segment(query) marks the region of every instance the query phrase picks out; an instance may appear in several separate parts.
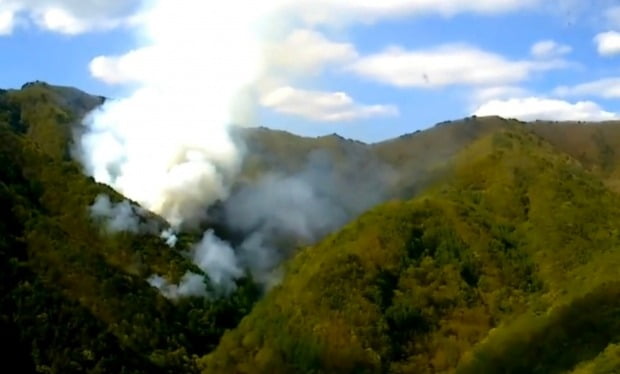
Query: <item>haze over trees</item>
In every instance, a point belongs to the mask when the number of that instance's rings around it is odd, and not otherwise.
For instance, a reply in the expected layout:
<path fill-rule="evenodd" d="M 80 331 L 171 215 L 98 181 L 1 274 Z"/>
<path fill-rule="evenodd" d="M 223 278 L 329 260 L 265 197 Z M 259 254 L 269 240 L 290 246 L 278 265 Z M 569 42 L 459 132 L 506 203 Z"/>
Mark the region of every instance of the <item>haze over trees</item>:
<path fill-rule="evenodd" d="M 181 232 L 173 249 L 158 235 L 168 224 L 152 213 L 135 211 L 139 223 L 155 229 L 110 232 L 103 219 L 94 219 L 89 209 L 100 195 L 109 196 L 111 205 L 127 199 L 84 175 L 73 158 L 71 140 L 83 115 L 104 100 L 73 89 L 36 83 L 0 93 L 0 327 L 6 343 L 5 365 L 15 364 L 18 372 L 61 373 L 334 373 L 610 373 L 620 371 L 617 345 L 620 338 L 620 284 L 617 279 L 620 250 L 620 122 L 594 124 L 537 122 L 527 123 L 494 117 L 472 118 L 438 125 L 428 130 L 373 145 L 336 137 L 305 138 L 266 129 L 241 129 L 234 135 L 243 139 L 250 150 L 228 201 L 222 201 L 209 212 L 212 219 L 196 229 Z M 247 268 L 228 294 L 216 293 L 208 275 L 186 255 L 208 227 L 236 247 L 251 232 L 267 236 L 279 275 L 268 284 Z M 247 191 L 267 193 L 284 183 L 310 193 L 291 195 L 294 202 L 307 195 L 320 210 L 300 216 L 310 235 L 273 225 L 238 224 L 234 201 L 246 202 Z M 155 273 L 175 285 L 189 272 L 199 275 L 207 295 L 169 298 L 147 281 Z M 366 196 L 362 202 L 352 199 L 347 180 Z M 265 212 L 258 218 L 281 222 Z M 316 224 L 335 217 L 326 227 Z M 296 211 L 281 213 L 290 219 Z M 318 174 L 322 183 L 312 184 Z"/>

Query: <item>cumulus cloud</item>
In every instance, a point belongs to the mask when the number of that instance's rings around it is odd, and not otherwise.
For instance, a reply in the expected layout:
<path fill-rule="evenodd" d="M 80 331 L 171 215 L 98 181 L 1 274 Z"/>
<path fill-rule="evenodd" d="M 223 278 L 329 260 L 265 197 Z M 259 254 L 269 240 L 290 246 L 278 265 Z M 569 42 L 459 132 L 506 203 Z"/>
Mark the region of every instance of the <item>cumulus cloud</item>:
<path fill-rule="evenodd" d="M 289 34 L 283 40 L 266 42 L 262 53 L 265 57 L 263 74 L 281 74 L 285 73 L 298 74 L 311 74 L 320 73 L 324 67 L 353 60 L 358 55 L 353 44 L 336 42 L 327 39 L 322 33 L 313 30 L 303 29 L 296 29 Z M 158 55 L 159 51 L 152 47 L 143 47 L 119 56 L 98 56 L 91 61 L 89 68 L 92 76 L 110 84 L 121 84 L 152 80 L 160 73 L 157 66 L 152 63 L 163 57 Z"/>
<path fill-rule="evenodd" d="M 386 0 L 382 1 L 368 0 L 349 1 L 345 0 L 323 0 L 319 1 L 307 0 L 283 0 L 283 8 L 291 12 L 306 23 L 311 24 L 324 24 L 362 22 L 371 22 L 387 18 L 399 18 L 407 16 L 433 14 L 438 14 L 444 16 L 451 16 L 461 13 L 496 14 L 523 9 L 532 8 L 541 2 L 540 0 L 445 0 L 441 1 L 431 0 Z"/>
<path fill-rule="evenodd" d="M 271 8 L 301 22 L 309 25 L 320 24 L 335 24 L 359 22 L 371 22 L 381 19 L 415 15 L 434 14 L 449 16 L 461 13 L 495 14 L 530 8 L 538 4 L 542 0 L 477 0 L 473 1 L 455 0 L 436 1 L 432 0 L 388 0 L 379 2 L 372 0 L 349 1 L 343 0 L 276 0 L 271 2 Z M 107 29 L 134 22 L 140 15 L 140 11 L 145 2 L 138 0 L 93 0 L 89 1 L 77 0 L 3 0 L 0 4 L 0 11 L 10 12 L 12 17 L 19 17 L 44 29 L 60 33 L 73 34 L 99 29 Z"/>
<path fill-rule="evenodd" d="M 131 23 L 142 2 L 138 0 L 96 0 L 92 1 L 72 0 L 3 0 L 0 4 L 0 25 L 5 34 L 11 33 L 15 25 L 19 23 L 28 24 L 33 24 L 45 30 L 66 34 L 77 34 L 93 30 L 108 29 Z"/>
<path fill-rule="evenodd" d="M 302 90 L 288 86 L 278 88 L 262 97 L 261 102 L 263 106 L 270 108 L 280 113 L 288 114 L 298 116 L 306 119 L 323 122 L 344 122 L 380 116 L 393 116 L 398 114 L 397 108 L 390 105 L 361 105 L 356 103 L 350 96 L 343 92 L 327 92 Z"/>
<path fill-rule="evenodd" d="M 606 98 L 620 98 L 620 77 L 611 77 L 571 86 L 563 86 L 557 87 L 554 91 L 554 93 L 560 96 L 592 96 Z"/>
<path fill-rule="evenodd" d="M 432 14 L 448 17 L 464 13 L 492 15 L 521 10 L 530 10 L 539 8 L 547 3 L 541 0 L 388 0 L 381 1 L 369 0 L 350 1 L 346 0 L 271 0 L 270 7 L 273 11 L 286 18 L 308 26 L 375 22 L 380 20 Z M 151 3 L 141 0 L 93 0 L 89 1 L 77 0 L 3 0 L 0 4 L 0 12 L 7 9 L 14 17 L 19 17 L 44 29 L 57 32 L 73 34 L 99 29 L 107 29 L 139 22 L 145 5 Z M 555 9 L 568 3 L 571 7 L 576 7 L 576 1 L 561 0 L 553 2 L 551 8 Z"/>
<path fill-rule="evenodd" d="M 496 115 L 508 118 L 514 118 L 525 121 L 540 120 L 571 121 L 600 121 L 618 119 L 618 114 L 603 110 L 597 103 L 589 101 L 581 101 L 574 103 L 561 100 L 537 97 L 528 97 L 524 98 L 516 98 L 504 100 L 492 100 L 480 106 L 473 114 L 480 116 L 487 116 Z"/>
<path fill-rule="evenodd" d="M 472 100 L 476 105 L 480 105 L 481 103 L 485 103 L 494 99 L 500 99 L 517 98 L 526 96 L 529 94 L 528 90 L 521 87 L 515 86 L 505 85 L 507 86 L 492 86 L 479 88 L 474 91 L 473 95 Z"/>
<path fill-rule="evenodd" d="M 314 30 L 304 29 L 297 29 L 290 33 L 283 41 L 276 43 L 271 43 L 267 46 L 267 50 L 266 54 L 269 60 L 269 65 L 276 69 L 284 69 L 296 73 L 318 73 L 326 65 L 346 62 L 352 60 L 357 57 L 357 52 L 355 48 L 352 44 L 344 42 L 335 42 L 328 39 L 321 33 Z"/>
<path fill-rule="evenodd" d="M 493 53 L 481 50 L 473 46 L 462 44 L 451 44 L 437 47 L 431 49 L 410 51 L 397 47 L 393 47 L 379 53 L 363 57 L 349 67 L 349 70 L 361 76 L 383 83 L 399 87 L 415 87 L 424 88 L 439 87 L 451 85 L 503 85 L 523 81 L 536 72 L 566 67 L 567 63 L 559 59 L 540 61 L 519 60 L 515 61 L 508 60 L 501 56 Z"/>
<path fill-rule="evenodd" d="M 92 76 L 100 80 L 109 84 L 123 84 L 141 82 L 145 81 L 157 74 L 156 69 L 150 62 L 157 58 L 153 49 L 145 47 L 131 51 L 123 55 L 115 56 L 100 56 L 96 57 L 90 62 L 89 67 Z"/>
<path fill-rule="evenodd" d="M 610 56 L 615 55 L 620 53 L 620 33 L 615 31 L 608 31 L 597 34 L 594 39 L 599 55 L 604 56 Z"/>
<path fill-rule="evenodd" d="M 2 11 L 0 8 L 0 35 L 7 35 L 11 33 L 14 27 L 15 20 L 14 17 L 14 13 L 10 11 L 6 10 Z"/>
<path fill-rule="evenodd" d="M 537 42 L 532 46 L 530 51 L 532 55 L 537 58 L 552 58 L 561 56 L 569 53 L 573 50 L 569 45 L 561 44 L 555 41 L 551 40 L 544 40 Z"/>

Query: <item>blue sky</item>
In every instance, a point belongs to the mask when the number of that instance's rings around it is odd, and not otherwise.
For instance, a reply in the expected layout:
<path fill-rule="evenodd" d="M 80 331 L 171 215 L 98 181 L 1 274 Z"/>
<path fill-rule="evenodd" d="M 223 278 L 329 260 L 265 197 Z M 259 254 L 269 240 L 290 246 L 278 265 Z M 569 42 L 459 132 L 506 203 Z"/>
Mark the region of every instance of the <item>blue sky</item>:
<path fill-rule="evenodd" d="M 585 3 L 574 0 L 496 0 L 442 0 L 386 0 L 379 6 L 370 1 L 327 0 L 322 2 L 291 5 L 275 17 L 289 17 L 286 23 L 265 42 L 269 66 L 256 90 L 254 123 L 312 136 L 334 133 L 369 142 L 382 140 L 431 126 L 435 123 L 475 114 L 495 114 L 527 120 L 606 120 L 620 118 L 620 2 L 602 0 Z M 122 57 L 126 52 L 143 47 L 136 36 L 142 24 L 136 20 L 140 3 L 116 0 L 102 1 L 48 0 L 44 1 L 4 0 L 0 5 L 0 88 L 15 88 L 36 79 L 55 84 L 74 86 L 91 93 L 121 98 L 131 91 L 131 71 L 123 71 Z M 93 69 L 92 60 L 99 56 L 114 56 L 102 62 L 103 69 Z M 310 20 L 303 17 L 317 14 Z"/>

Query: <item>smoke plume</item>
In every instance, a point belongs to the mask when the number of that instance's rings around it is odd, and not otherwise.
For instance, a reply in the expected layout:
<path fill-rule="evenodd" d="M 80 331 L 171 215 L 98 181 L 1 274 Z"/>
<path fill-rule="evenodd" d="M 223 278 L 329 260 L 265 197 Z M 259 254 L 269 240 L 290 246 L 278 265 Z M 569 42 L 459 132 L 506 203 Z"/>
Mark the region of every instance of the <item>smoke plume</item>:
<path fill-rule="evenodd" d="M 244 146 L 230 134 L 231 125 L 252 119 L 259 92 L 273 78 L 274 70 L 262 54 L 261 31 L 280 14 L 295 7 L 290 0 L 251 2 L 236 0 L 222 2 L 198 0 L 153 0 L 144 10 L 139 38 L 142 46 L 122 56 L 98 56 L 90 65 L 92 74 L 112 84 L 130 84 L 133 90 L 127 97 L 107 101 L 84 119 L 82 132 L 77 135 L 75 153 L 91 176 L 166 219 L 172 226 L 159 234 L 169 247 L 175 247 L 179 230 L 197 227 L 207 219 L 220 221 L 235 238 L 229 242 L 221 240 L 212 229 L 205 232 L 201 241 L 191 247 L 187 255 L 206 275 L 187 272 L 177 285 L 155 274 L 147 281 L 169 298 L 215 295 L 208 284 L 224 295 L 234 290 L 236 280 L 249 271 L 259 281 L 267 286 L 277 279 L 278 263 L 300 245 L 309 244 L 344 224 L 355 215 L 384 199 L 390 173 L 386 168 L 354 158 L 348 168 L 335 169 L 333 160 L 325 154 L 311 154 L 304 168 L 294 173 L 269 173 L 251 184 L 235 185 L 242 164 Z M 93 213 L 108 220 L 108 226 L 134 232 L 142 228 L 132 217 L 129 203 L 112 206 L 108 199 L 95 202 Z M 276 22 L 274 28 L 295 27 L 284 22 Z"/>
<path fill-rule="evenodd" d="M 181 279 L 179 285 L 172 284 L 162 277 L 158 275 L 154 275 L 148 278 L 147 281 L 151 286 L 156 288 L 161 292 L 164 297 L 171 299 L 176 299 L 184 297 L 202 297 L 207 296 L 206 286 L 204 278 L 202 275 L 196 274 L 188 271 Z"/>
<path fill-rule="evenodd" d="M 151 276 L 147 281 L 154 287 L 158 288 L 166 298 L 175 299 L 180 297 L 199 296 L 210 296 L 215 297 L 228 294 L 236 289 L 235 281 L 243 276 L 244 272 L 240 266 L 234 250 L 229 243 L 222 240 L 216 236 L 213 230 L 207 230 L 204 234 L 202 240 L 191 248 L 190 252 L 186 254 L 207 276 L 210 282 L 208 288 L 202 275 L 189 271 L 181 278 L 179 284 L 171 284 L 164 278 L 158 275 Z"/>
<path fill-rule="evenodd" d="M 249 105 L 247 89 L 258 76 L 262 59 L 255 27 L 260 13 L 241 0 L 222 2 L 207 2 L 200 0 L 158 0 L 145 10 L 141 35 L 143 46 L 123 56 L 100 56 L 91 62 L 91 71 L 106 77 L 115 69 L 121 69 L 126 76 L 114 75 L 121 82 L 130 81 L 136 88 L 128 97 L 109 101 L 84 119 L 85 131 L 77 141 L 77 154 L 90 174 L 98 181 L 109 185 L 130 198 L 167 219 L 174 227 L 195 224 L 203 219 L 207 207 L 215 201 L 226 198 L 230 186 L 238 170 L 242 155 L 242 147 L 234 142 L 229 133 L 229 126 L 237 120 L 234 113 L 246 113 L 252 110 L 241 105 Z"/>
<path fill-rule="evenodd" d="M 300 246 L 311 244 L 333 231 L 341 227 L 357 215 L 388 198 L 389 188 L 393 185 L 395 174 L 391 168 L 375 160 L 369 153 L 347 152 L 344 157 L 346 161 L 338 163 L 331 155 L 323 151 L 314 151 L 309 154 L 305 164 L 299 171 L 287 174 L 275 172 L 268 173 L 256 181 L 240 187 L 224 202 L 220 216 L 230 230 L 236 233 L 240 239 L 235 252 L 239 264 L 250 271 L 255 279 L 267 285 L 271 284 L 277 277 L 277 265 Z"/>
<path fill-rule="evenodd" d="M 172 248 L 175 247 L 178 240 L 178 238 L 174 231 L 170 228 L 167 229 L 161 232 L 160 237 L 165 241 L 168 246 Z"/>
<path fill-rule="evenodd" d="M 108 195 L 102 194 L 97 196 L 94 202 L 90 207 L 90 212 L 92 217 L 97 220 L 102 220 L 107 231 L 111 233 L 128 232 L 135 233 L 144 232 L 148 232 L 152 233 L 157 231 L 157 224 L 149 221 L 144 217 L 146 213 L 143 208 L 136 206 L 125 200 L 119 203 L 113 203 Z"/>

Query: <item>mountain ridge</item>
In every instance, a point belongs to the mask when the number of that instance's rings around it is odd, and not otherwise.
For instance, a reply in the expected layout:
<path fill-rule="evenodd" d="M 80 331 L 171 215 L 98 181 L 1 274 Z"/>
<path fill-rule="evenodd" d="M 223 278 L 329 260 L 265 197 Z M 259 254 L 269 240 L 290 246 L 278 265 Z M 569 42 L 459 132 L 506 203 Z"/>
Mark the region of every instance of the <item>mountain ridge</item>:
<path fill-rule="evenodd" d="M 226 334 L 217 349 L 202 361 L 203 372 L 392 372 L 505 372 L 553 372 L 572 368 L 577 359 L 594 358 L 596 352 L 584 352 L 570 344 L 579 353 L 571 358 L 558 353 L 559 362 L 547 361 L 540 368 L 535 354 L 537 341 L 527 340 L 532 347 L 521 346 L 521 364 L 502 351 L 494 353 L 494 344 L 485 345 L 485 338 L 491 329 L 511 329 L 510 319 L 543 312 L 551 320 L 527 329 L 554 328 L 556 313 L 573 308 L 571 303 L 596 294 L 596 290 L 614 278 L 613 272 L 607 271 L 593 284 L 577 286 L 590 263 L 582 246 L 587 242 L 603 253 L 594 262 L 607 261 L 618 264 L 620 238 L 614 235 L 612 253 L 604 240 L 589 237 L 605 227 L 609 236 L 620 218 L 619 197 L 581 168 L 577 161 L 554 151 L 552 146 L 530 132 L 514 128 L 506 132 L 487 136 L 465 150 L 452 183 L 443 185 L 408 202 L 393 202 L 375 208 L 324 241 L 297 254 L 288 271 L 288 277 L 245 317 L 238 328 Z M 589 211 L 590 228 L 580 230 L 587 237 L 558 253 L 544 249 L 545 245 L 554 247 L 574 236 L 562 226 L 571 224 L 570 209 L 545 217 L 551 206 L 560 201 L 597 206 Z M 567 338 L 548 342 L 567 345 L 580 330 L 575 328 Z M 609 216 L 595 217 L 606 203 L 614 207 Z M 562 175 L 575 179 L 565 185 L 553 185 Z M 486 180 L 478 180 L 480 168 L 489 172 Z M 605 344 L 597 343 L 601 351 L 616 338 L 609 337 Z M 504 344 L 516 349 L 519 337 Z M 545 231 L 557 236 L 540 240 Z M 411 339 L 421 345 L 401 346 Z M 504 202 L 507 193 L 513 198 Z"/>
<path fill-rule="evenodd" d="M 0 226 L 0 324 L 15 342 L 9 356 L 27 372 L 427 372 L 558 372 L 620 369 L 620 360 L 615 360 L 620 332 L 616 325 L 618 284 L 614 280 L 619 258 L 620 192 L 620 122 L 580 123 L 523 122 L 495 117 L 471 117 L 369 145 L 334 134 L 313 138 L 263 128 L 239 129 L 248 151 L 234 192 L 272 175 L 295 178 L 317 164 L 350 185 L 380 175 L 386 180 L 366 188 L 386 187 L 386 192 L 358 217 L 355 209 L 344 227 L 298 249 L 292 244 L 283 260 L 284 281 L 264 295 L 251 277 L 240 281 L 231 297 L 168 300 L 146 281 L 153 274 L 162 274 L 169 282 L 177 283 L 186 271 L 201 272 L 182 252 L 199 239 L 199 232 L 180 233 L 178 250 L 171 250 L 158 236 L 148 233 L 111 233 L 87 211 L 98 195 L 108 195 L 113 203 L 124 201 L 125 197 L 85 176 L 72 154 L 72 143 L 82 116 L 105 100 L 74 89 L 35 82 L 20 89 L 0 91 L 0 209 L 3 215 Z M 145 218 L 161 229 L 167 224 L 154 214 Z M 352 185 L 332 196 L 334 202 L 355 190 Z M 536 360 L 536 352 L 544 352 L 543 360 Z"/>

